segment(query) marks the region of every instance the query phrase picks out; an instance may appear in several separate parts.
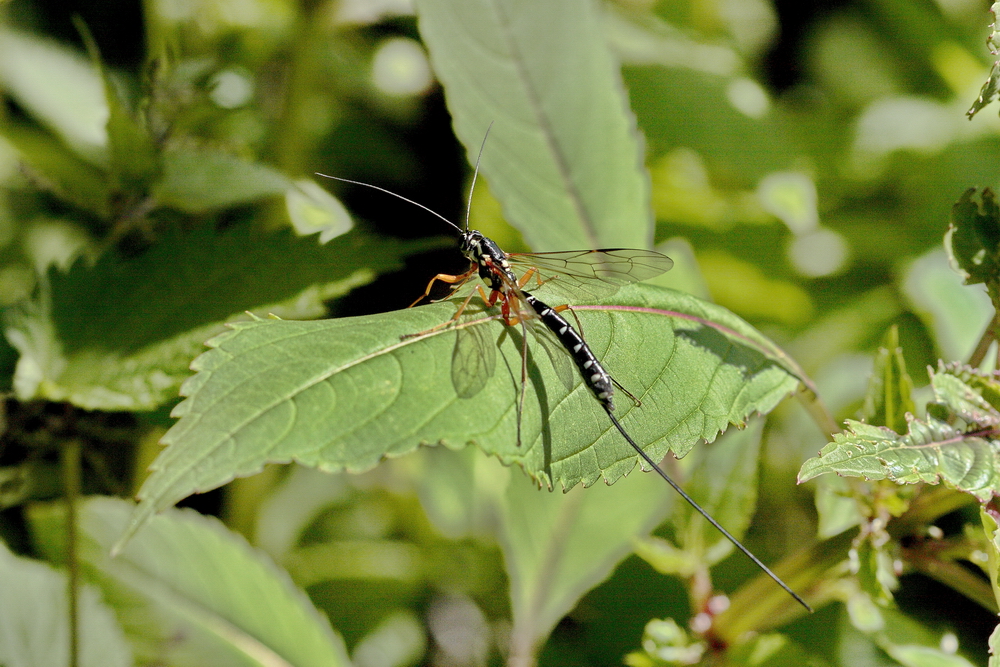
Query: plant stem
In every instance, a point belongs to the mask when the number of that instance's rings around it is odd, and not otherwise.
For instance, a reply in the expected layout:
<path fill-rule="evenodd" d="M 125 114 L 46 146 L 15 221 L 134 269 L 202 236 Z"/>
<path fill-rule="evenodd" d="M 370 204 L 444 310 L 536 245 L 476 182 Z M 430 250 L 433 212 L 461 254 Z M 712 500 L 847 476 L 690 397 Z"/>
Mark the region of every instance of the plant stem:
<path fill-rule="evenodd" d="M 62 474 L 67 508 L 66 515 L 66 557 L 68 576 L 68 609 L 70 652 L 69 667 L 77 667 L 79 663 L 79 620 L 78 615 L 79 571 L 77 555 L 77 505 L 80 493 L 81 473 L 80 469 L 81 455 L 81 443 L 75 439 L 70 439 L 64 443 L 60 450 Z"/>
<path fill-rule="evenodd" d="M 995 312 L 993 318 L 987 326 L 968 362 L 970 366 L 978 368 L 982 363 L 990 346 L 996 339 L 996 334 L 1000 326 L 1000 313 Z M 995 361 L 994 367 L 998 366 Z"/>

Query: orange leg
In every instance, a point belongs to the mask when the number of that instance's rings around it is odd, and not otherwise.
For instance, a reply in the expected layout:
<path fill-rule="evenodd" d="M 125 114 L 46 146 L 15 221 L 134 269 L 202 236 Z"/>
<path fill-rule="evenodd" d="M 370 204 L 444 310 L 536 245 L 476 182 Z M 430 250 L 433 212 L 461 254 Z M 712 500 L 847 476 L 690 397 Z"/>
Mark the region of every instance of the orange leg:
<path fill-rule="evenodd" d="M 474 265 L 466 272 L 460 275 L 442 274 L 438 274 L 433 278 L 428 283 L 424 293 L 408 307 L 412 307 L 424 299 L 429 296 L 435 282 L 439 281 L 455 285 L 453 291 L 470 279 L 475 273 L 477 269 Z"/>

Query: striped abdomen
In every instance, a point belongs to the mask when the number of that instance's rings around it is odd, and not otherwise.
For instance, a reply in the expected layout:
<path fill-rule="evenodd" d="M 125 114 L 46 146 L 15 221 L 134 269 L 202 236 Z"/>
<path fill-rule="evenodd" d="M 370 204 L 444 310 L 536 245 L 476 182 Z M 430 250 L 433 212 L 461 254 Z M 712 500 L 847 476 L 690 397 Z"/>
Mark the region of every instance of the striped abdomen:
<path fill-rule="evenodd" d="M 614 410 L 613 401 L 614 386 L 610 376 L 603 367 L 578 332 L 555 310 L 529 293 L 524 292 L 524 299 L 570 353 L 592 393 L 610 410 Z"/>

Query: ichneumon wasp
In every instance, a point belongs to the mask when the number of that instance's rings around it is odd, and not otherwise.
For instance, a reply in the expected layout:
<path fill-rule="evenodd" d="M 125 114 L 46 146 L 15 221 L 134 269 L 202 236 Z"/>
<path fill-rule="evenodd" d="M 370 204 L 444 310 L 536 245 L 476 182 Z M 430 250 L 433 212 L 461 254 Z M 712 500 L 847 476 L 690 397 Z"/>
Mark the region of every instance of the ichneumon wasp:
<path fill-rule="evenodd" d="M 421 208 L 457 230 L 460 235 L 460 250 L 470 263 L 469 270 L 457 275 L 439 274 L 431 279 L 424 292 L 410 307 L 429 297 L 435 281 L 451 284 L 450 297 L 477 274 L 489 290 L 489 295 L 480 284 L 463 301 L 452 318 L 427 331 L 409 335 L 418 336 L 454 325 L 477 292 L 489 308 L 500 304 L 502 318 L 508 326 L 520 325 L 523 332 L 537 318 L 554 335 L 576 365 L 587 387 L 602 406 L 614 426 L 651 469 L 656 471 L 685 501 L 756 565 L 807 610 L 813 609 L 780 578 L 684 491 L 631 437 L 615 416 L 613 397 L 616 385 L 638 405 L 642 404 L 608 373 L 578 331 L 559 313 L 569 309 L 570 305 L 548 306 L 525 288 L 529 285 L 542 286 L 560 297 L 594 299 L 612 294 L 623 285 L 648 279 L 667 271 L 674 265 L 670 258 L 656 251 L 623 248 L 535 253 L 506 253 L 493 241 L 478 231 L 469 229 L 472 196 L 479 169 L 478 157 L 466 209 L 466 223 L 464 229 L 428 207 L 381 187 L 366 183 L 322 174 L 316 175 L 378 190 Z M 527 335 L 522 335 L 520 398 L 518 408 L 518 444 L 520 444 L 520 421 L 527 380 Z M 524 269 L 519 277 L 514 268 Z"/>

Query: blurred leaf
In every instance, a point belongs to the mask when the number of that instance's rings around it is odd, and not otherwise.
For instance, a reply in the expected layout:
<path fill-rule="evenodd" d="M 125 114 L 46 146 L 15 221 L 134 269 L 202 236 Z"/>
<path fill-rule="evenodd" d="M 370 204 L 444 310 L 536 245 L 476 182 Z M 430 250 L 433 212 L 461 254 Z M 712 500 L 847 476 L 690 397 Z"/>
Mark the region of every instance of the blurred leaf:
<path fill-rule="evenodd" d="M 766 273 L 758 265 L 724 251 L 708 250 L 698 254 L 699 263 L 714 300 L 721 305 L 731 309 L 745 317 L 770 320 L 792 326 L 804 324 L 813 318 L 814 308 L 809 292 L 793 282 L 772 277 Z"/>
<path fill-rule="evenodd" d="M 749 641 L 741 644 L 728 652 L 725 666 L 730 667 L 826 667 L 829 663 L 813 653 L 808 652 L 803 645 L 777 633 L 769 633 L 751 637 Z"/>
<path fill-rule="evenodd" d="M 685 488 L 694 500 L 738 539 L 742 538 L 754 515 L 757 501 L 757 469 L 764 419 L 754 419 L 748 427 L 727 433 L 714 442 L 700 447 L 695 454 L 698 460 L 690 472 Z M 721 561 L 731 552 L 734 546 L 685 502 L 674 518 L 675 525 L 682 527 L 678 535 L 687 556 L 703 561 L 702 566 L 711 566 Z"/>
<path fill-rule="evenodd" d="M 941 351 L 941 356 L 946 359 L 968 359 L 983 331 L 993 317 L 995 311 L 988 296 L 980 290 L 964 287 L 955 272 L 948 266 L 944 251 L 934 250 L 912 261 L 907 268 L 902 283 L 903 291 L 912 305 L 912 309 L 924 322 Z"/>
<path fill-rule="evenodd" d="M 100 77 L 89 62 L 77 52 L 59 43 L 5 27 L 0 29 L 0 86 L 13 96 L 34 117 L 57 134 L 75 152 L 89 163 L 106 168 L 108 159 L 107 148 L 108 138 L 106 128 L 109 113 Z"/>
<path fill-rule="evenodd" d="M 906 428 L 906 413 L 916 413 L 916 406 L 912 399 L 913 383 L 907 372 L 902 350 L 899 346 L 898 326 L 894 324 L 886 334 L 881 347 L 876 354 L 874 368 L 868 384 L 863 411 L 863 420 L 870 424 L 886 426 L 898 433 Z"/>
<path fill-rule="evenodd" d="M 15 556 L 0 542 L 0 622 L 0 663 L 7 667 L 64 667 L 70 663 L 70 631 L 68 617 L 67 584 L 66 575 L 43 563 Z M 84 667 L 124 667 L 133 665 L 129 647 L 114 615 L 92 586 L 80 586 L 78 602 L 79 636 L 79 666 Z"/>
<path fill-rule="evenodd" d="M 419 28 L 438 78 L 442 81 L 457 136 L 464 142 L 472 164 L 489 125 L 495 123 L 482 156 L 482 173 L 510 219 L 534 250 L 611 247 L 650 247 L 652 239 L 648 178 L 643 172 L 639 140 L 616 62 L 609 53 L 597 3 L 554 0 L 543 2 L 418 0 Z"/>
<path fill-rule="evenodd" d="M 849 480 L 838 476 L 828 476 L 817 480 L 815 502 L 818 516 L 817 537 L 821 539 L 826 539 L 839 534 L 851 527 L 859 525 L 865 520 L 856 501 L 851 495 Z"/>
<path fill-rule="evenodd" d="M 149 410 L 174 398 L 182 380 L 190 375 L 189 365 L 207 339 L 223 330 L 221 322 L 251 308 L 290 317 L 316 317 L 326 313 L 324 302 L 399 266 L 401 256 L 427 243 L 406 243 L 354 233 L 342 236 L 323 246 L 314 237 L 300 238 L 287 231 L 263 235 L 239 225 L 219 235 L 204 226 L 186 234 L 169 230 L 161 241 L 141 255 L 125 258 L 108 252 L 92 268 L 79 261 L 68 273 L 50 272 L 51 306 L 27 303 L 5 315 L 6 334 L 21 352 L 16 378 L 19 397 L 69 401 L 87 409 Z"/>
<path fill-rule="evenodd" d="M 868 618 L 861 620 L 862 613 L 856 609 L 852 611 L 852 618 L 857 628 L 867 631 L 873 630 L 872 623 L 881 623 L 880 616 L 876 618 L 877 609 L 868 609 L 869 603 L 876 602 L 885 606 L 893 600 L 893 592 L 900 586 L 894 570 L 894 554 L 889 552 L 895 549 L 895 544 L 884 531 L 876 529 L 871 533 L 866 533 L 855 549 L 858 582 L 863 594 L 856 596 Z"/>
<path fill-rule="evenodd" d="M 300 179 L 286 191 L 286 207 L 293 227 L 299 235 L 305 236 L 320 232 L 319 241 L 322 245 L 352 229 L 353 222 L 349 214 L 341 202 L 313 181 L 308 179 Z"/>
<path fill-rule="evenodd" d="M 941 632 L 916 619 L 912 618 L 893 608 L 886 608 L 882 612 L 887 624 L 884 629 L 874 634 L 874 638 L 879 647 L 904 667 L 972 667 L 973 663 L 962 656 L 942 650 Z"/>
<path fill-rule="evenodd" d="M 156 175 L 159 169 L 159 159 L 157 147 L 145 126 L 136 121 L 127 111 L 119 98 L 117 89 L 102 62 L 98 47 L 91 33 L 79 15 L 74 15 L 73 23 L 81 35 L 95 69 L 99 74 L 103 82 L 105 101 L 108 109 L 107 134 L 111 168 L 121 186 L 131 188 L 144 189 Z"/>
<path fill-rule="evenodd" d="M 18 158 L 24 162 L 24 169 L 32 183 L 41 190 L 49 192 L 71 204 L 103 218 L 110 214 L 109 204 L 111 189 L 106 173 L 76 155 L 54 136 L 26 124 L 9 121 L 0 125 L 0 133 L 15 148 Z"/>
<path fill-rule="evenodd" d="M 269 197 L 283 195 L 293 184 L 290 179 L 273 168 L 262 163 L 246 161 L 216 149 L 185 146 L 172 146 L 163 153 L 163 177 L 153 186 L 153 194 L 160 205 L 171 207 L 186 213 L 201 213 L 254 202 Z"/>
<path fill-rule="evenodd" d="M 847 431 L 834 435 L 834 441 L 822 449 L 819 456 L 805 461 L 799 473 L 800 484 L 821 474 L 834 472 L 846 476 L 859 476 L 869 480 L 888 479 L 904 485 L 920 482 L 935 484 L 943 481 L 959 490 L 974 494 L 982 503 L 990 499 L 1000 484 L 1000 461 L 992 441 L 973 433 L 965 433 L 944 422 L 929 417 L 925 420 L 911 419 L 907 436 L 903 436 L 883 427 L 847 420 Z"/>
<path fill-rule="evenodd" d="M 533 654 L 563 616 L 573 608 L 585 592 L 609 576 L 616 564 L 632 551 L 633 540 L 645 535 L 663 519 L 674 491 L 655 475 L 637 475 L 614 486 L 595 486 L 585 490 L 577 488 L 564 495 L 542 492 L 523 475 L 511 475 L 501 514 L 501 541 L 510 582 L 513 625 L 511 632 L 511 662 L 518 662 L 515 658 Z"/>
<path fill-rule="evenodd" d="M 649 143 L 649 153 L 654 158 L 669 150 L 682 146 L 697 152 L 705 161 L 711 173 L 721 172 L 726 175 L 730 186 L 754 187 L 761 178 L 772 172 L 784 171 L 794 166 L 794 157 L 802 153 L 784 119 L 773 111 L 767 93 L 756 82 L 741 76 L 720 76 L 691 70 L 649 66 L 641 67 L 632 66 L 624 69 L 623 73 L 633 110 L 637 117 L 639 126 Z M 732 103 L 741 87 L 746 89 L 748 83 L 750 89 L 756 88 L 764 105 L 752 117 Z"/>
<path fill-rule="evenodd" d="M 973 667 L 973 663 L 961 656 L 950 654 L 938 648 L 915 645 L 901 645 L 889 644 L 884 647 L 887 653 L 903 667 Z"/>
<path fill-rule="evenodd" d="M 989 577 L 994 597 L 1000 607 L 1000 536 L 996 510 L 988 505 L 980 506 L 980 520 L 987 538 L 987 565 L 986 569 Z"/>
<path fill-rule="evenodd" d="M 542 484 L 571 488 L 581 482 L 587 487 L 602 477 L 611 483 L 634 468 L 638 457 L 610 424 L 603 409 L 578 377 L 572 391 L 565 388 L 547 359 L 532 346 L 520 448 L 516 441 L 516 405 L 520 390 L 521 346 L 517 329 L 478 314 L 465 315 L 461 326 L 491 327 L 503 362 L 476 398 L 474 412 L 461 402 L 450 377 L 456 334 L 454 327 L 402 340 L 400 336 L 428 330 L 454 313 L 454 301 L 380 315 L 315 322 L 265 321 L 232 324 L 233 330 L 209 342 L 213 349 L 195 360 L 196 375 L 181 390 L 188 398 L 174 410 L 179 420 L 163 440 L 170 445 L 159 457 L 141 495 L 144 501 L 133 526 L 140 526 L 150 514 L 189 495 L 259 471 L 265 463 L 295 461 L 329 470 L 365 471 L 383 458 L 403 455 L 422 443 L 447 443 L 455 448 L 472 442 L 508 464 L 517 463 Z M 576 307 L 591 346 L 614 375 L 644 401 L 642 407 L 621 409 L 619 419 L 655 460 L 671 451 L 682 457 L 701 440 L 712 440 L 731 423 L 742 423 L 754 412 L 767 413 L 801 382 L 780 351 L 751 327 L 722 309 L 673 291 L 633 285 L 619 291 L 616 305 Z"/>
<path fill-rule="evenodd" d="M 642 645 L 644 653 L 635 652 L 626 656 L 624 662 L 630 667 L 671 667 L 675 665 L 693 665 L 700 661 L 706 650 L 706 644 L 691 637 L 688 632 L 679 626 L 673 618 L 651 620 L 644 629 Z"/>
<path fill-rule="evenodd" d="M 990 657 L 988 663 L 988 667 L 998 667 L 1000 664 L 1000 625 L 998 625 L 990 635 L 988 645 Z"/>
<path fill-rule="evenodd" d="M 112 541 L 124 529 L 133 504 L 116 499 L 93 497 L 82 505 L 79 517 L 81 540 L 79 556 L 88 575 L 101 587 L 104 597 L 117 612 L 136 651 L 145 662 L 153 660 L 180 665 L 235 665 L 258 664 L 283 665 L 349 665 L 343 643 L 302 591 L 296 588 L 286 573 L 218 521 L 187 510 L 175 510 L 154 519 L 115 559 L 109 556 Z M 36 539 L 54 560 L 65 557 L 55 541 L 64 529 L 65 516 L 60 505 L 36 506 L 29 516 Z"/>

